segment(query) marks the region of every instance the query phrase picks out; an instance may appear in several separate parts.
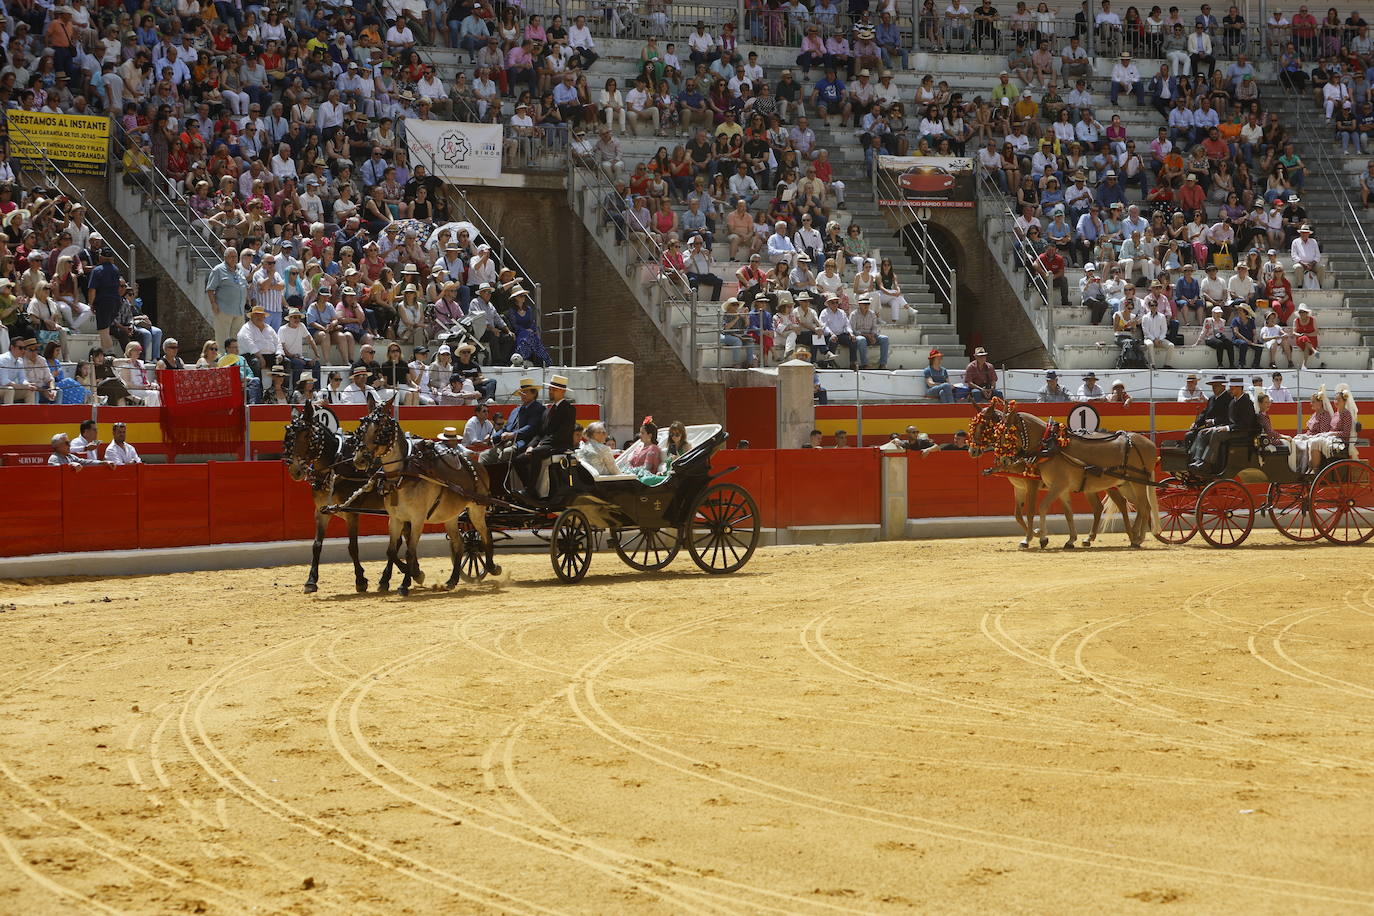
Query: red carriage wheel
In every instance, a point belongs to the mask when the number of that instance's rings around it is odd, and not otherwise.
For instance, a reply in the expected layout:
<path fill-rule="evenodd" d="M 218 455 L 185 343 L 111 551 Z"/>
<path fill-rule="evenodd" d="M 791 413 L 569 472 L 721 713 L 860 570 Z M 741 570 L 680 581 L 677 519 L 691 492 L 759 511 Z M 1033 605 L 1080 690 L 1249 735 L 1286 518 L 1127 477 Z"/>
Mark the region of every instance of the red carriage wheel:
<path fill-rule="evenodd" d="M 1246 539 L 1253 528 L 1255 511 L 1254 502 L 1248 490 L 1234 480 L 1222 479 L 1208 484 L 1199 495 L 1196 514 L 1198 531 L 1209 544 L 1216 547 L 1235 547 Z"/>
<path fill-rule="evenodd" d="M 1311 493 L 1312 514 L 1320 534 L 1335 544 L 1350 545 L 1366 543 L 1374 534 L 1374 474 L 1368 464 L 1354 459 L 1342 459 L 1329 464 L 1318 473 L 1312 484 Z"/>
<path fill-rule="evenodd" d="M 1279 532 L 1289 539 L 1300 542 L 1311 542 L 1319 540 L 1322 536 L 1311 510 L 1308 486 L 1302 482 L 1280 484 L 1271 482 L 1266 498 L 1267 512 L 1272 523 Z"/>
<path fill-rule="evenodd" d="M 1160 483 L 1156 493 L 1160 519 L 1160 531 L 1155 532 L 1155 537 L 1162 542 L 1173 544 L 1184 544 L 1197 533 L 1197 518 L 1196 514 L 1198 490 L 1173 477 L 1169 477 Z"/>

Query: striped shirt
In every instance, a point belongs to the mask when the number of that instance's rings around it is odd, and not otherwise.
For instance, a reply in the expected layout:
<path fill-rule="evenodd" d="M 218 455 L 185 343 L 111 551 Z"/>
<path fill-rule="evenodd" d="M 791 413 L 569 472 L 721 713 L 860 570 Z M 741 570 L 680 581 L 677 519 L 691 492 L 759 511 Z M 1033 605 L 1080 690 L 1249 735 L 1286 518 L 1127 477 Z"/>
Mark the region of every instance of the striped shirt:
<path fill-rule="evenodd" d="M 273 285 L 281 284 L 281 279 L 275 270 L 269 271 L 260 268 L 253 275 L 253 287 L 256 293 L 256 303 L 261 306 L 270 314 L 281 315 L 283 302 L 284 286 L 273 288 L 264 288 L 261 284 L 270 279 Z"/>

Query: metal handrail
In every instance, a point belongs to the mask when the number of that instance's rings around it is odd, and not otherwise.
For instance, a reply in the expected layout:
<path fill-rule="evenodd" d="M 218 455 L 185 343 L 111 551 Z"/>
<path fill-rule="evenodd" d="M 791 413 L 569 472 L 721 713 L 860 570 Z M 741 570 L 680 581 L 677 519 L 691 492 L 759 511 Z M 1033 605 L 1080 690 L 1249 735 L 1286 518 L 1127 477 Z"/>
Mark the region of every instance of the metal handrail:
<path fill-rule="evenodd" d="M 1044 346 L 1049 352 L 1051 360 L 1056 360 L 1054 306 L 1051 287 L 1036 270 L 1024 247 L 1015 245 L 1015 216 L 1008 199 L 994 181 L 980 167 L 978 177 L 979 222 L 983 226 L 995 219 L 1002 219 L 1004 228 L 1002 246 L 1010 246 L 1011 252 L 1026 274 L 1028 282 L 1035 287 L 1045 308 L 1044 315 L 1025 298 L 1015 277 L 1007 275 L 1010 287 L 1040 335 Z M 1003 259 L 999 256 L 996 261 L 1006 270 Z"/>
<path fill-rule="evenodd" d="M 124 236 L 88 200 L 85 190 L 70 179 L 49 157 L 43 147 L 35 143 L 17 121 L 10 120 L 9 129 L 21 135 L 30 148 L 41 155 L 44 166 L 42 172 L 46 181 L 50 178 L 57 179 L 51 182 L 68 197 L 82 204 L 86 211 L 89 223 L 99 232 L 106 244 L 114 254 L 114 259 L 130 283 L 135 282 L 134 269 L 136 262 L 135 250 L 132 241 L 122 248 L 117 244 Z"/>
<path fill-rule="evenodd" d="M 168 208 L 159 210 L 175 231 L 186 243 L 187 249 L 195 267 L 211 270 L 219 263 L 221 254 L 195 225 L 196 218 L 185 195 L 178 191 L 173 191 L 173 179 L 150 161 L 136 178 L 134 186 L 145 194 L 153 196 L 154 204 Z M 128 151 L 131 142 L 122 127 L 117 126 L 111 135 L 119 155 L 114 157 L 122 165 L 124 153 Z"/>
<path fill-rule="evenodd" d="M 1314 119 L 1309 110 L 1310 100 L 1305 95 L 1279 80 L 1286 102 L 1293 103 L 1299 128 L 1294 135 L 1315 138 L 1308 146 L 1315 152 L 1315 163 L 1308 164 L 1308 175 L 1324 175 L 1331 181 L 1341 215 L 1342 226 L 1354 242 L 1369 277 L 1374 280 L 1374 247 L 1365 229 L 1362 208 L 1357 208 L 1349 195 L 1344 178 L 1343 163 L 1336 160 L 1327 149 L 1327 142 L 1321 137 L 1331 127 L 1313 123 Z"/>
<path fill-rule="evenodd" d="M 652 237 L 650 227 L 643 224 L 633 212 L 627 209 L 618 214 L 624 221 L 624 244 L 629 248 L 626 269 L 633 270 L 652 263 L 658 271 L 656 283 L 665 293 L 663 305 L 671 307 L 674 302 L 681 302 L 687 309 L 690 324 L 689 369 L 695 375 L 701 367 L 701 350 L 720 349 L 718 324 L 712 334 L 713 344 L 700 345 L 698 337 L 700 315 L 695 292 L 690 286 L 685 275 L 664 268 L 665 251 Z M 583 156 L 570 147 L 569 160 L 569 193 L 574 194 L 578 171 L 586 174 L 584 182 L 596 196 L 595 203 L 599 217 L 609 224 L 614 222 L 605 203 L 606 195 L 614 189 L 615 178 L 602 168 L 594 156 Z M 718 308 L 718 304 L 707 303 Z"/>
<path fill-rule="evenodd" d="M 559 365 L 572 365 L 575 358 L 576 338 L 576 311 L 567 309 L 545 313 L 541 282 L 534 281 L 532 273 L 524 267 L 512 251 L 505 238 L 494 229 L 462 188 L 445 182 L 443 187 L 446 192 L 457 197 L 463 216 L 476 227 L 480 236 L 496 243 L 498 266 L 511 268 L 532 287 L 532 299 L 540 321 L 541 340 Z M 406 146 L 410 161 L 414 163 L 418 153 L 422 153 L 432 175 L 437 167 L 433 156 L 417 146 L 411 146 L 407 141 Z M 549 343 L 554 337 L 558 338 L 556 344 Z"/>
<path fill-rule="evenodd" d="M 901 234 L 913 229 L 921 271 L 932 290 L 948 309 L 949 323 L 958 329 L 957 302 L 957 270 L 950 262 L 932 236 L 928 220 L 921 217 L 916 207 L 905 199 L 890 172 L 879 165 L 876 160 L 871 178 L 876 200 L 900 201 L 893 206 L 907 219 L 900 227 Z"/>

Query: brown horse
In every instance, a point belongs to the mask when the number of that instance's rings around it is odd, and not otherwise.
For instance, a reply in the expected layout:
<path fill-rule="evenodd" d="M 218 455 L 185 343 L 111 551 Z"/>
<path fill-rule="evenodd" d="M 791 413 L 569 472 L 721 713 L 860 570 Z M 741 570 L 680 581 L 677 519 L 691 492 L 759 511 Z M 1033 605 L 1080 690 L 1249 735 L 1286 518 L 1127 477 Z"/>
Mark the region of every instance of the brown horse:
<path fill-rule="evenodd" d="M 486 506 L 490 488 L 487 471 L 459 450 L 440 450 L 429 440 L 408 438 L 385 404 L 378 406 L 369 395 L 370 411 L 359 424 L 353 465 L 358 471 L 371 472 L 368 489 L 381 492 L 381 501 L 388 514 L 390 539 L 387 558 L 403 570 L 403 581 L 397 593 L 408 595 L 412 580 L 421 585 L 425 580 L 417 559 L 417 543 L 425 523 L 444 523 L 449 539 L 453 566 L 446 587 L 451 588 L 460 580 L 464 546 L 461 517 L 465 512 L 483 544 L 487 573 L 500 574 L 500 567 L 494 562 L 492 539 L 486 523 Z M 407 543 L 404 563 L 399 557 L 402 538 Z"/>
<path fill-rule="evenodd" d="M 1029 463 L 1038 472 L 1046 497 L 1040 508 L 1039 528 L 1041 547 L 1047 545 L 1046 517 L 1049 506 L 1056 501 L 1063 503 L 1069 535 L 1065 548 L 1074 548 L 1078 536 L 1069 498 L 1075 491 L 1090 496 L 1106 492 L 1121 500 L 1118 488 L 1139 510 L 1132 523 L 1122 501 L 1115 502 L 1126 523 L 1131 546 L 1140 547 L 1148 533 L 1159 530 L 1158 506 L 1154 488 L 1151 484 L 1158 453 L 1155 444 L 1146 437 L 1125 431 L 1093 438 L 1070 437 L 1064 445 L 1045 441 L 1049 424 L 1039 417 L 1023 413 L 996 400 L 976 415 L 970 438 L 971 453 L 993 450 L 1007 463 Z M 1100 512 L 1100 499 L 1095 513 L 1094 537 Z"/>
<path fill-rule="evenodd" d="M 1038 498 L 1042 483 L 1039 477 L 1026 476 L 1013 469 L 1005 475 L 1013 488 L 1015 519 L 1026 535 L 1017 546 L 1024 549 L 1029 547 L 1032 540 L 1038 536 L 1041 549 L 1048 545 L 1048 535 L 1036 528 L 1035 522 L 1039 507 Z M 1093 523 L 1091 531 L 1083 546 L 1091 547 L 1104 525 L 1106 501 L 1099 499 L 1089 500 L 1093 516 Z M 1130 522 L 1126 502 L 1117 489 L 1106 491 L 1125 521 Z M 1074 543 L 1070 542 L 1065 546 L 1072 548 Z"/>
<path fill-rule="evenodd" d="M 304 587 L 306 594 L 318 591 L 318 572 L 322 545 L 331 513 L 324 511 L 326 506 L 344 501 L 367 483 L 367 477 L 354 469 L 352 460 L 354 448 L 353 437 L 345 437 L 317 422 L 314 404 L 307 403 L 294 412 L 285 432 L 282 455 L 290 476 L 296 481 L 310 481 L 315 509 L 316 530 L 310 571 Z M 368 590 L 368 581 L 359 559 L 358 542 L 359 516 L 353 512 L 345 514 L 349 540 L 349 553 L 354 565 L 356 590 L 361 593 Z M 363 509 L 383 510 L 381 498 L 372 494 L 360 497 L 355 505 Z M 388 562 L 382 578 L 383 584 L 389 581 L 393 563 Z"/>

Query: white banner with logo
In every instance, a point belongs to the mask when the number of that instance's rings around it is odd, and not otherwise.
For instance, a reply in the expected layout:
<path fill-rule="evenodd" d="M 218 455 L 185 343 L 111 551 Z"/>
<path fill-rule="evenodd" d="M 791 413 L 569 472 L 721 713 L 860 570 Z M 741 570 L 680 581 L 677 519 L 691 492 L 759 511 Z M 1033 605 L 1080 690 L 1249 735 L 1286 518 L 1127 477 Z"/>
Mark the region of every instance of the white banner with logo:
<path fill-rule="evenodd" d="M 433 163 L 433 175 L 447 182 L 460 182 L 476 179 L 495 179 L 502 174 L 502 126 L 498 125 L 406 118 L 405 123 L 411 165 Z"/>

